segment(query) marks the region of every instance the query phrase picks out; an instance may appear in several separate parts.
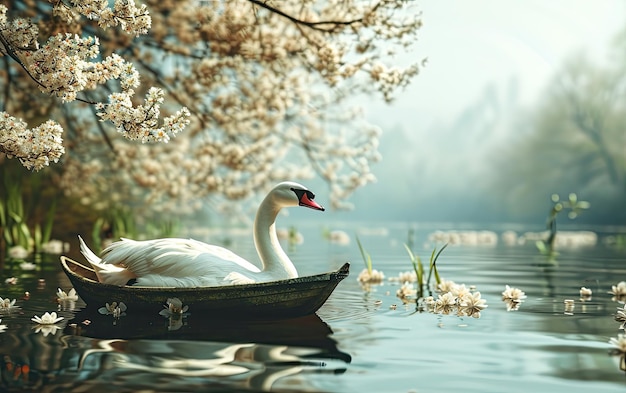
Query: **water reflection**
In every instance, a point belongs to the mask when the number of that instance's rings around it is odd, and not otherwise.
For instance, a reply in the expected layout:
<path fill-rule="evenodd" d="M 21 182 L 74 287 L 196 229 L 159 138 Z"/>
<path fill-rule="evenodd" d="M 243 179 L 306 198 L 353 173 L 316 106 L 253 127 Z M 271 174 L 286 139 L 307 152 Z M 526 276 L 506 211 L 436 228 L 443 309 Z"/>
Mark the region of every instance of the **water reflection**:
<path fill-rule="evenodd" d="M 88 374 L 92 381 L 123 380 L 126 387 L 154 387 L 156 378 L 160 389 L 177 391 L 199 386 L 221 386 L 238 389 L 271 390 L 280 379 L 304 373 L 343 373 L 351 359 L 350 355 L 338 350 L 335 341 L 328 337 L 333 331 L 316 315 L 291 320 L 250 322 L 216 320 L 216 316 L 191 315 L 177 320 L 182 326 L 173 331 L 171 318 L 127 313 L 113 325 L 111 319 L 85 308 L 78 312 L 66 329 L 66 333 L 79 337 L 91 337 L 91 347 L 81 350 L 75 366 L 79 372 Z M 87 326 L 83 321 L 91 321 Z"/>
<path fill-rule="evenodd" d="M 38 334 L 31 329 L 20 329 L 19 334 L 3 334 L 0 357 L 1 376 L 0 391 L 74 392 L 91 391 L 136 391 L 140 390 L 177 391 L 188 391 L 204 387 L 240 390 L 267 391 L 286 386 L 300 390 L 317 390 L 303 374 L 344 373 L 351 360 L 350 355 L 338 349 L 329 326 L 316 315 L 283 321 L 220 321 L 219 316 L 191 314 L 174 322 L 159 315 L 147 315 L 129 312 L 115 321 L 109 316 L 98 313 L 97 309 L 86 308 L 75 311 L 74 317 L 68 321 L 63 331 L 48 335 Z M 172 323 L 182 324 L 175 330 L 171 329 Z"/>
<path fill-rule="evenodd" d="M 352 357 L 337 348 L 336 342 L 329 337 L 332 333 L 331 328 L 316 315 L 281 321 L 219 321 L 218 316 L 191 314 L 184 318 L 128 313 L 113 323 L 111 316 L 101 315 L 95 310 L 87 308 L 79 311 L 64 331 L 83 347 L 88 337 L 89 347 L 78 350 L 74 365 L 79 373 L 88 375 L 91 384 L 109 380 L 124 381 L 124 385 L 136 388 L 154 388 L 158 379 L 159 389 L 177 391 L 193 386 L 218 386 L 267 391 L 282 379 L 304 373 L 343 373 Z M 304 378 L 296 378 L 289 383 L 304 384 Z M 177 324 L 176 329 L 172 329 L 172 324 Z"/>

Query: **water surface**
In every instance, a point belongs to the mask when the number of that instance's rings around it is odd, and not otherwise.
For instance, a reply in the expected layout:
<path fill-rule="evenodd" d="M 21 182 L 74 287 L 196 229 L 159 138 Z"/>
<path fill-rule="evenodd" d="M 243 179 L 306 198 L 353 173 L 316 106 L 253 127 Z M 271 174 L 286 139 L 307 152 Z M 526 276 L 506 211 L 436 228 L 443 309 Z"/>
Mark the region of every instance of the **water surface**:
<path fill-rule="evenodd" d="M 71 286 L 55 261 L 39 264 L 35 272 L 22 272 L 17 265 L 6 266 L 0 286 L 2 298 L 16 298 L 19 309 L 1 317 L 8 329 L 0 335 L 1 391 L 76 392 L 125 392 L 148 391 L 178 392 L 220 390 L 235 391 L 415 392 L 526 392 L 534 390 L 557 392 L 620 392 L 626 389 L 626 373 L 620 369 L 620 356 L 613 356 L 608 340 L 621 332 L 612 316 L 622 304 L 607 293 L 617 282 L 626 280 L 626 251 L 600 243 L 595 247 L 562 249 L 555 263 L 548 263 L 532 245 L 504 246 L 501 241 L 496 245 L 449 246 L 438 260 L 441 276 L 476 288 L 489 305 L 478 318 L 443 315 L 417 310 L 415 304 L 405 304 L 396 295 L 399 284 L 385 280 L 383 284 L 364 288 L 355 280 L 363 265 L 353 237 L 349 246 L 331 244 L 321 237 L 322 227 L 301 228 L 305 241 L 288 252 L 303 275 L 333 270 L 346 261 L 352 261 L 351 273 L 316 315 L 292 320 L 267 322 L 227 322 L 218 315 L 202 315 L 190 310 L 184 318 L 173 320 L 157 315 L 141 315 L 131 310 L 118 319 L 97 312 L 102 305 L 58 304 L 55 293 L 58 286 L 68 291 Z M 408 225 L 365 227 L 345 226 L 346 233 L 357 234 L 377 267 L 389 278 L 412 268 L 403 245 L 408 239 Z M 37 331 L 30 317 L 54 310 L 65 318 L 54 332 Z M 500 296 L 506 284 L 524 290 L 528 297 L 516 311 L 508 311 Z M 433 228 L 416 228 L 412 237 L 415 252 L 427 260 L 433 244 L 424 244 Z M 580 301 L 579 290 L 582 285 L 593 290 L 591 300 Z M 241 250 L 244 256 L 252 258 L 254 251 L 249 245 Z M 5 277 L 18 276 L 17 285 L 4 284 Z M 564 299 L 574 299 L 574 308 L 566 308 Z M 248 243 L 235 237 L 233 245 Z M 25 290 L 31 293 L 28 300 L 23 299 Z"/>

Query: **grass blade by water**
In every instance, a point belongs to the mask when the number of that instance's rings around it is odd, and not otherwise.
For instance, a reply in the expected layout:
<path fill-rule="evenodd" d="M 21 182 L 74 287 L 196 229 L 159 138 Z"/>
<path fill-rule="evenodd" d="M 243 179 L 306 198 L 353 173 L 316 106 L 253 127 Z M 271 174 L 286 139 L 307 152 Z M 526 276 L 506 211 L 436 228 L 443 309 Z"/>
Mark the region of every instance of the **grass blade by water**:
<path fill-rule="evenodd" d="M 414 270 L 416 274 L 417 281 L 420 286 L 423 284 L 423 278 L 424 272 L 423 265 L 419 256 L 415 255 L 407 244 L 404 244 L 405 248 L 407 251 L 411 260 Z"/>
<path fill-rule="evenodd" d="M 431 254 L 429 272 L 427 282 L 430 282 L 431 276 L 434 272 L 436 283 L 438 284 L 442 283 L 436 266 L 436 262 L 438 258 L 443 251 L 448 245 L 448 243 L 446 243 L 438 252 L 436 247 L 434 248 L 432 253 Z"/>
<path fill-rule="evenodd" d="M 370 274 L 372 273 L 372 263 L 371 256 L 366 252 L 365 251 L 358 237 L 358 235 L 356 238 L 359 249 L 364 262 L 367 269 Z"/>

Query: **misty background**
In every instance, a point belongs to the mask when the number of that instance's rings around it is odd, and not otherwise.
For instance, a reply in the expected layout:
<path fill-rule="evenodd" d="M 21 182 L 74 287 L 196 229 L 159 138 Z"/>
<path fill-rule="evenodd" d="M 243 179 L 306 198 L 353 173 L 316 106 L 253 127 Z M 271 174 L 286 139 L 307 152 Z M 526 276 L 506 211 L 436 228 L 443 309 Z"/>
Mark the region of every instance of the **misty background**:
<path fill-rule="evenodd" d="M 372 168 L 379 181 L 357 191 L 351 200 L 356 208 L 351 212 L 335 213 L 336 217 L 417 221 L 516 222 L 542 223 L 551 207 L 550 196 L 557 192 L 564 200 L 571 191 L 591 203 L 591 208 L 575 220 L 580 224 L 626 224 L 626 133 L 622 127 L 626 106 L 626 60 L 626 4 L 623 0 L 583 1 L 447 1 L 422 2 L 424 26 L 415 52 L 401 56 L 399 62 L 418 62 L 427 57 L 426 67 L 407 89 L 399 94 L 391 106 L 365 99 L 356 102 L 363 107 L 368 120 L 382 127 L 380 151 L 384 159 Z M 581 131 L 588 122 L 598 129 Z M 572 113 L 573 105 L 582 113 Z"/>

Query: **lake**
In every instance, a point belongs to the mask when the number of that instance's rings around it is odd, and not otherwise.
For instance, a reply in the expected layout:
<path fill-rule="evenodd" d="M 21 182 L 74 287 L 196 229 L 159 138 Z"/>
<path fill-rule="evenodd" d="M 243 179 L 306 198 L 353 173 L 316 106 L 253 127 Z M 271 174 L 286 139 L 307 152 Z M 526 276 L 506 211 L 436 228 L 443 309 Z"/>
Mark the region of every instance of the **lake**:
<path fill-rule="evenodd" d="M 323 237 L 323 225 L 297 227 L 305 240 L 300 244 L 285 247 L 302 276 L 334 270 L 347 261 L 351 262 L 351 272 L 316 315 L 291 320 L 267 322 L 226 322 L 217 315 L 201 315 L 191 310 L 179 320 L 137 314 L 130 309 L 117 319 L 97 312 L 102 305 L 86 305 L 81 301 L 58 304 L 56 293 L 59 287 L 67 292 L 72 287 L 60 268 L 57 256 L 48 256 L 32 270 L 22 270 L 18 263 L 7 263 L 0 284 L 0 298 L 16 299 L 18 309 L 3 313 L 0 323 L 7 328 L 0 335 L 1 391 L 70 392 L 300 391 L 305 392 L 520 392 L 539 391 L 562 392 L 623 392 L 626 388 L 624 357 L 613 353 L 609 340 L 622 332 L 613 316 L 624 301 L 609 294 L 613 285 L 626 280 L 626 248 L 610 242 L 615 232 L 626 233 L 625 228 L 592 228 L 597 235 L 596 245 L 574 244 L 560 247 L 555 262 L 548 262 L 530 240 L 523 244 L 506 245 L 501 234 L 510 228 L 519 235 L 529 228 L 514 225 L 482 226 L 444 224 L 366 223 L 337 224 L 331 229 L 340 229 L 349 235 L 350 244 L 333 244 Z M 477 319 L 466 315 L 437 313 L 395 296 L 402 283 L 389 279 L 413 268 L 404 245 L 411 242 L 413 251 L 427 262 L 434 245 L 441 247 L 444 241 L 454 242 L 443 251 L 437 263 L 441 277 L 479 291 L 488 304 Z M 248 231 L 222 232 L 205 235 L 223 242 L 246 258 L 256 260 Z M 364 286 L 356 280 L 364 265 L 355 238 L 357 234 L 367 253 L 371 254 L 374 268 L 383 271 L 386 279 L 379 285 Z M 507 285 L 521 289 L 527 296 L 516 310 L 509 310 L 501 295 Z M 63 318 L 54 329 L 38 329 L 31 317 L 55 310 Z M 75 241 L 68 255 L 81 261 Z M 580 287 L 592 289 L 591 297 L 581 298 Z M 18 278 L 15 284 L 4 282 L 9 276 Z"/>

